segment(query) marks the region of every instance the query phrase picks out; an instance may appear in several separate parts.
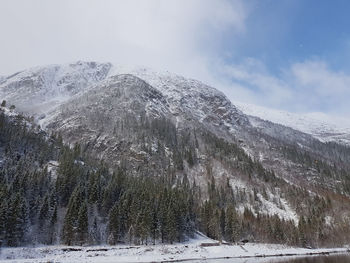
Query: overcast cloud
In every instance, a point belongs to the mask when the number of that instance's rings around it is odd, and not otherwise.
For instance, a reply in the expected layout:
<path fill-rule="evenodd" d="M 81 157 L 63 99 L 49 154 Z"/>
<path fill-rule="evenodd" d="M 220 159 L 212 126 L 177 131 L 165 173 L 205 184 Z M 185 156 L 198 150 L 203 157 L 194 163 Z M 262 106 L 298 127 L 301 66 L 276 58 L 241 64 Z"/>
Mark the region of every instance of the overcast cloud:
<path fill-rule="evenodd" d="M 220 46 L 222 36 L 226 31 L 233 32 L 244 31 L 245 9 L 241 1 L 212 0 L 178 0 L 174 1 L 152 0 L 143 1 L 131 0 L 126 1 L 112 0 L 61 0 L 57 1 L 47 0 L 6 0 L 1 2 L 0 31 L 2 32 L 0 74 L 10 74 L 17 70 L 36 65 L 71 62 L 77 60 L 94 60 L 143 65 L 200 77 L 201 72 L 206 70 L 206 62 L 218 54 L 217 50 Z"/>

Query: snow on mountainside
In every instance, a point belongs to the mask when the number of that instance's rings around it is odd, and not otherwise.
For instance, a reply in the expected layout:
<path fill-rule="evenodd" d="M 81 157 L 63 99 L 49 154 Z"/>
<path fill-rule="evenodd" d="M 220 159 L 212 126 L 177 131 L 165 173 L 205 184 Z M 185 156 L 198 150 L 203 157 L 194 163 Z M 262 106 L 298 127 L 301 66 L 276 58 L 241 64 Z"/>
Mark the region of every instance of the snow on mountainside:
<path fill-rule="evenodd" d="M 105 86 L 112 81 L 115 76 L 128 74 L 133 75 L 145 81 L 160 92 L 164 96 L 168 103 L 170 112 L 175 116 L 181 116 L 187 119 L 194 119 L 204 123 L 210 123 L 216 126 L 225 126 L 228 130 L 232 130 L 240 124 L 248 124 L 248 120 L 226 97 L 223 93 L 196 80 L 189 79 L 167 72 L 157 72 L 141 67 L 131 67 L 113 66 L 109 63 L 102 64 L 93 62 L 78 62 L 73 64 L 63 65 L 54 65 L 43 67 L 34 68 L 17 73 L 7 77 L 0 84 L 0 98 L 4 99 L 17 106 L 19 110 L 33 114 L 42 126 L 46 126 L 57 113 L 57 109 L 63 104 L 76 97 L 78 97 L 92 89 L 96 89 L 97 86 Z M 156 102 L 152 107 L 157 107 Z"/>
<path fill-rule="evenodd" d="M 34 68 L 19 72 L 4 78 L 0 82 L 0 98 L 7 100 L 12 104 L 15 104 L 20 110 L 38 115 L 45 114 L 52 109 L 64 102 L 68 100 L 71 96 L 75 95 L 84 90 L 89 86 L 99 82 L 106 77 L 111 67 L 110 63 L 102 64 L 91 62 L 76 62 L 78 63 L 63 65 L 53 65 Z"/>
<path fill-rule="evenodd" d="M 246 114 L 251 116 L 255 116 L 259 118 L 289 127 L 311 135 L 323 142 L 335 142 L 343 144 L 350 145 L 350 120 L 345 118 L 330 116 L 323 113 L 317 113 L 297 114 L 279 110 L 271 109 L 259 106 L 238 102 L 234 102 L 238 109 L 239 109 Z M 254 120 L 250 119 L 251 123 L 254 125 Z"/>
<path fill-rule="evenodd" d="M 312 114 L 302 115 L 279 111 L 241 103 L 232 103 L 223 93 L 198 81 L 167 72 L 156 72 L 151 69 L 141 67 L 113 65 L 109 63 L 83 62 L 77 62 L 72 64 L 58 65 L 52 65 L 34 68 L 19 72 L 1 79 L 0 84 L 0 98 L 7 100 L 9 104 L 15 104 L 19 111 L 25 112 L 35 116 L 41 126 L 46 127 L 62 110 L 61 106 L 87 93 L 100 87 L 108 86 L 115 76 L 128 74 L 139 78 L 158 90 L 165 100 L 169 111 L 176 119 L 179 124 L 185 120 L 195 120 L 210 126 L 212 130 L 226 130 L 237 135 L 237 129 L 253 125 L 259 128 L 261 123 L 255 119 L 246 115 L 256 116 L 262 119 L 277 123 L 311 135 L 324 142 L 331 141 L 350 145 L 350 121 L 346 120 L 334 121 L 329 116 Z M 156 101 L 150 101 L 147 107 L 159 112 Z"/>
<path fill-rule="evenodd" d="M 114 75 L 123 74 L 131 74 L 138 77 L 160 91 L 166 98 L 170 106 L 170 110 L 172 114 L 177 115 L 181 112 L 194 116 L 198 120 L 203 123 L 210 122 L 217 126 L 221 125 L 226 126 L 229 130 L 233 130 L 237 125 L 248 124 L 248 120 L 240 110 L 238 110 L 224 94 L 216 89 L 205 84 L 197 80 L 187 78 L 168 72 L 157 72 L 147 68 L 139 67 L 128 67 L 115 65 L 110 74 Z"/>

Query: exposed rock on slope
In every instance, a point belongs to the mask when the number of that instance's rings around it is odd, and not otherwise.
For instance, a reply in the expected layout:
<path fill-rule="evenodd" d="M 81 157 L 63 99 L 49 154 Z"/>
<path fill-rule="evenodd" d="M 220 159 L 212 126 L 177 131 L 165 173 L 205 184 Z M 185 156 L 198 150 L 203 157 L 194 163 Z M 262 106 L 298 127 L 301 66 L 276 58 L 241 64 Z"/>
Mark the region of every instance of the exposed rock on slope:
<path fill-rule="evenodd" d="M 257 118 L 245 115 L 228 100 L 223 93 L 198 81 L 167 73 L 157 73 L 144 69 L 127 70 L 107 64 L 100 64 L 92 62 L 79 62 L 74 64 L 43 67 L 20 72 L 5 78 L 0 83 L 0 97 L 17 106 L 20 110 L 30 114 L 34 114 L 39 123 L 49 131 L 61 133 L 65 141 L 71 144 L 80 143 L 85 151 L 91 153 L 96 157 L 118 166 L 122 165 L 131 171 L 140 175 L 169 173 L 170 169 L 180 178 L 186 175 L 201 186 L 205 192 L 212 177 L 223 185 L 230 184 L 235 191 L 242 192 L 248 196 L 255 194 L 256 199 L 242 198 L 242 212 L 247 206 L 255 213 L 276 213 L 283 218 L 298 221 L 296 214 L 303 214 L 306 206 L 296 203 L 292 196 L 280 189 L 287 191 L 288 187 L 308 187 L 313 193 L 322 191 L 333 192 L 337 194 L 350 193 L 349 167 L 350 159 L 349 148 L 334 143 L 326 144 L 319 141 L 314 136 Z"/>

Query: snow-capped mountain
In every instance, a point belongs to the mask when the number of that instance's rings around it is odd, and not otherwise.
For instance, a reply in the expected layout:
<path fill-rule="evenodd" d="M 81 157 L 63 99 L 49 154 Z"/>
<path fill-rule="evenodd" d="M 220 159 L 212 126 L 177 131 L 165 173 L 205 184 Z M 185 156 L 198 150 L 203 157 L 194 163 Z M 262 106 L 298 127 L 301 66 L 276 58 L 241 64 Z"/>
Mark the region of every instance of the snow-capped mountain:
<path fill-rule="evenodd" d="M 100 64 L 93 62 L 77 62 L 77 63 L 66 65 L 53 65 L 45 67 L 40 67 L 27 70 L 14 74 L 5 78 L 0 85 L 0 97 L 17 106 L 19 110 L 32 114 L 41 119 L 40 124 L 45 126 L 48 118 L 53 114 L 58 107 L 71 99 L 89 91 L 92 87 L 100 85 L 109 85 L 113 80 L 113 76 L 125 74 L 133 75 L 145 81 L 158 90 L 168 102 L 169 109 L 173 115 L 179 115 L 180 111 L 190 117 L 192 117 L 203 122 L 210 119 L 211 122 L 216 121 L 215 125 L 225 125 L 229 128 L 233 128 L 235 122 L 243 122 L 247 123 L 247 119 L 230 102 L 223 93 L 198 81 L 187 79 L 177 75 L 166 72 L 155 72 L 145 68 L 135 67 L 113 67 L 110 63 Z M 208 107 L 207 103 L 209 100 L 213 108 Z"/>
<path fill-rule="evenodd" d="M 155 72 L 147 68 L 114 66 L 110 63 L 78 62 L 67 65 L 54 65 L 26 70 L 4 78 L 0 84 L 0 99 L 5 99 L 9 105 L 14 103 L 18 110 L 30 115 L 34 115 L 37 122 L 47 131 L 61 134 L 65 142 L 71 145 L 78 143 L 82 146 L 83 151 L 114 166 L 122 166 L 132 173 L 145 176 L 150 173 L 160 175 L 172 173 L 179 178 L 186 176 L 197 183 L 206 193 L 208 184 L 212 177 L 223 185 L 230 185 L 235 191 L 247 193 L 246 203 L 241 202 L 238 210 L 242 212 L 247 207 L 256 214 L 278 214 L 282 219 L 298 222 L 297 209 L 302 210 L 291 196 L 281 190 L 290 187 L 303 187 L 307 186 L 311 189 L 327 189 L 334 192 L 347 191 L 347 182 L 342 172 L 350 168 L 350 149 L 337 144 L 327 145 L 321 141 L 328 141 L 342 131 L 335 127 L 292 114 L 268 112 L 238 104 L 238 108 L 221 92 L 199 81 L 185 78 L 168 72 Z M 346 140 L 345 129 L 339 142 Z M 255 115 L 261 118 L 249 116 Z"/>
<path fill-rule="evenodd" d="M 279 110 L 270 109 L 259 106 L 237 102 L 231 103 L 223 93 L 196 80 L 188 79 L 178 75 L 167 72 L 156 72 L 151 69 L 140 67 L 128 67 L 106 63 L 102 64 L 93 62 L 78 62 L 66 65 L 55 65 L 34 68 L 16 73 L 10 76 L 0 78 L 0 97 L 16 105 L 19 109 L 34 115 L 40 120 L 40 124 L 45 126 L 52 115 L 58 107 L 68 101 L 73 97 L 78 97 L 94 86 L 99 85 L 104 81 L 109 81 L 109 77 L 124 74 L 129 74 L 137 77 L 145 81 L 155 88 L 163 95 L 169 106 L 169 111 L 174 115 L 178 116 L 180 111 L 189 117 L 190 115 L 201 122 L 214 121 L 216 126 L 223 125 L 230 129 L 235 129 L 233 124 L 238 122 L 247 124 L 248 122 L 257 128 L 259 121 L 255 121 L 241 113 L 286 126 L 310 135 L 324 142 L 335 142 L 350 145 L 350 120 L 332 117 L 321 113 L 297 114 Z M 210 108 L 206 107 L 209 101 L 216 107 Z M 157 107 L 156 104 L 148 107 Z"/>
<path fill-rule="evenodd" d="M 333 125 L 304 116 L 249 106 L 237 103 L 239 109 L 221 92 L 196 80 L 189 79 L 167 72 L 156 72 L 148 68 L 136 67 L 114 66 L 110 63 L 79 62 L 66 65 L 54 65 L 35 68 L 16 73 L 5 78 L 0 85 L 0 98 L 7 100 L 9 104 L 15 104 L 19 110 L 35 116 L 39 124 L 43 127 L 48 127 L 64 133 L 72 134 L 66 138 L 71 144 L 80 139 L 76 132 L 78 127 L 88 134 L 88 141 L 93 141 L 98 134 L 98 140 L 114 138 L 110 131 L 115 130 L 115 123 L 130 115 L 139 118 L 144 114 L 151 118 L 166 118 L 172 121 L 176 127 L 184 129 L 202 127 L 229 141 L 242 141 L 247 152 L 253 157 L 263 160 L 280 159 L 278 151 L 272 151 L 269 146 L 261 142 L 260 136 L 268 136 L 282 143 L 294 143 L 310 149 L 317 155 L 324 155 L 323 151 L 315 150 L 313 146 L 315 138 L 325 141 L 347 142 L 349 133 L 346 128 L 341 129 Z M 283 127 L 263 120 L 268 120 L 288 127 Z M 109 153 L 110 146 L 106 146 L 105 150 Z M 250 117 L 256 115 L 261 118 Z M 97 132 L 102 128 L 101 134 Z"/>
<path fill-rule="evenodd" d="M 343 118 L 329 115 L 322 113 L 316 113 L 298 114 L 285 111 L 271 109 L 259 106 L 238 102 L 233 103 L 243 112 L 248 115 L 258 117 L 258 118 L 280 124 L 311 135 L 323 142 L 335 142 L 347 145 L 350 145 L 350 120 Z M 254 122 L 254 118 L 250 118 L 252 124 L 258 126 L 258 122 Z"/>

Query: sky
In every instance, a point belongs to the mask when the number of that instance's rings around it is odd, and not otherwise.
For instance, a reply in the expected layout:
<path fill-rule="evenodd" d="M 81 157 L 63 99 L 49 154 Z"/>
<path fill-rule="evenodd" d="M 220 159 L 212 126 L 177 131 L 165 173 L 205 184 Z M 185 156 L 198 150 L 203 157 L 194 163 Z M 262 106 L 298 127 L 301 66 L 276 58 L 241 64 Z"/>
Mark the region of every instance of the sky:
<path fill-rule="evenodd" d="M 156 70 L 166 70 L 205 82 L 221 90 L 232 100 L 278 109 L 301 113 L 319 112 L 346 117 L 350 115 L 350 19 L 348 15 L 350 8 L 350 1 L 342 0 L 164 0 L 0 0 L 0 75 L 8 75 L 24 69 L 40 65 L 69 63 L 79 60 L 88 61 L 109 62 L 120 64 L 147 66 Z"/>

